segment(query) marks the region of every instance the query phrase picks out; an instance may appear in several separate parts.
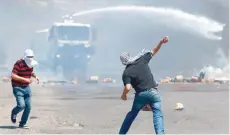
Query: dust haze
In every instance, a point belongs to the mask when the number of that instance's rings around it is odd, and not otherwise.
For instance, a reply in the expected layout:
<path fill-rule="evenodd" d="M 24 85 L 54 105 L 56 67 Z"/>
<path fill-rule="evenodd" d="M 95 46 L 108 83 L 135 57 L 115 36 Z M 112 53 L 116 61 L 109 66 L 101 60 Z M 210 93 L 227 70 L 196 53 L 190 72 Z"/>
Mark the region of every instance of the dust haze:
<path fill-rule="evenodd" d="M 0 42 L 0 48 L 1 64 L 7 64 L 11 66 L 19 58 L 23 56 L 23 51 L 31 46 L 31 42 L 36 30 L 47 28 L 49 28 L 53 22 L 62 21 L 61 16 L 76 13 L 85 10 L 89 10 L 97 8 L 101 8 L 109 6 L 134 5 L 176 8 L 192 14 L 201 15 L 227 25 L 225 26 L 223 33 L 217 33 L 222 35 L 223 40 L 219 41 L 211 40 L 194 34 L 152 23 L 154 20 L 150 20 L 145 16 L 139 14 L 125 13 L 103 13 L 92 16 L 74 18 L 76 22 L 90 22 L 96 27 L 97 37 L 96 35 L 97 42 L 95 43 L 96 53 L 92 58 L 89 64 L 89 74 L 94 75 L 108 75 L 116 77 L 119 77 L 124 67 L 120 64 L 119 55 L 122 51 L 128 51 L 134 55 L 144 48 L 148 49 L 152 49 L 163 36 L 167 35 L 170 37 L 170 41 L 167 45 L 163 46 L 159 53 L 153 59 L 151 63 L 152 70 L 156 77 L 172 76 L 180 72 L 191 76 L 194 72 L 194 69 L 201 69 L 204 65 L 208 64 L 222 69 L 228 64 L 228 60 L 218 64 L 219 59 L 228 58 L 229 42 L 228 27 L 229 5 L 227 0 L 203 0 L 199 1 L 189 0 L 163 0 L 159 1 L 153 0 L 101 0 L 97 2 L 93 0 L 55 0 L 39 2 L 35 0 L 9 0 L 0 2 L 1 25 Z M 37 56 L 42 55 L 35 52 Z M 220 57 L 220 51 L 222 55 Z"/>

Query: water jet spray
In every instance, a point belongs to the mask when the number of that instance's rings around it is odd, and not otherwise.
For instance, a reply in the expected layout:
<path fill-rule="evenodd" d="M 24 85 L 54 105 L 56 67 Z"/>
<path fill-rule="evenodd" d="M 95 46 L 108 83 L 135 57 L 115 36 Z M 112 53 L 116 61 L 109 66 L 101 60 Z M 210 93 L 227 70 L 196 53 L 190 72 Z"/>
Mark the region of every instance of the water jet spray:
<path fill-rule="evenodd" d="M 87 16 L 94 15 L 97 13 L 118 12 L 130 12 L 133 14 L 137 13 L 141 13 L 146 16 L 146 13 L 149 18 L 154 18 L 154 22 L 176 28 L 180 27 L 178 28 L 185 30 L 189 32 L 193 32 L 194 34 L 198 34 L 197 33 L 206 38 L 214 40 L 221 40 L 222 38 L 221 36 L 214 34 L 217 33 L 222 32 L 225 25 L 215 21 L 202 16 L 195 15 L 187 13 L 177 9 L 167 8 L 146 7 L 140 6 L 118 6 L 116 7 L 110 7 L 95 9 L 84 11 L 79 12 L 72 15 L 74 17 Z"/>

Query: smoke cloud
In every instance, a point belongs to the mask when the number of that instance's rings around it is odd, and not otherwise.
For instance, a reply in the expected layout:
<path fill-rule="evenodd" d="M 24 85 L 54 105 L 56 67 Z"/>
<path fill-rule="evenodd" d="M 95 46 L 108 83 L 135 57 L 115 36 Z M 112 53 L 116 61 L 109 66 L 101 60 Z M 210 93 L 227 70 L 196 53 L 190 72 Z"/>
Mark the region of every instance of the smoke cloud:
<path fill-rule="evenodd" d="M 92 25 L 97 26 L 97 30 L 100 35 L 97 35 L 97 42 L 95 43 L 96 53 L 89 64 L 89 75 L 109 75 L 120 78 L 120 75 L 124 67 L 121 64 L 119 60 L 119 54 L 124 51 L 128 51 L 135 55 L 144 48 L 151 49 L 155 46 L 161 37 L 167 35 L 170 37 L 170 41 L 167 45 L 163 46 L 159 53 L 156 57 L 154 57 L 150 65 L 155 75 L 160 77 L 164 75 L 171 76 L 183 71 L 186 74 L 191 75 L 194 69 L 202 69 L 204 65 L 208 64 L 221 69 L 225 72 L 227 68 L 225 64 L 230 62 L 226 60 L 223 61 L 223 57 L 228 57 L 229 44 L 228 37 L 228 1 L 224 0 L 204 0 L 200 1 L 188 0 L 164 0 L 158 1 L 140 0 L 129 0 L 125 1 L 121 0 L 112 1 L 108 0 L 101 0 L 97 2 L 93 0 L 84 1 L 86 0 L 54 0 L 41 2 L 34 0 L 17 1 L 13 0 L 9 0 L 5 1 L 0 1 L 1 28 L 0 39 L 0 45 L 1 49 L 0 53 L 1 57 L 0 64 L 6 63 L 12 66 L 17 59 L 21 57 L 25 49 L 31 47 L 31 39 L 33 39 L 35 31 L 40 29 L 49 28 L 54 21 L 62 21 L 61 15 L 72 14 L 80 11 L 106 7 L 109 6 L 121 6 L 134 5 L 176 8 L 192 14 L 204 16 L 217 21 L 226 25 L 222 33 L 216 33 L 222 35 L 223 40 L 219 41 L 214 41 L 189 33 L 180 30 L 153 24 L 152 20 L 150 21 L 147 16 L 136 16 L 136 14 L 118 14 L 114 13 L 97 15 L 86 18 L 80 17 L 75 19 L 76 21 L 85 22 L 94 20 Z M 41 54 L 35 52 L 38 58 Z M 221 59 L 220 57 L 220 51 L 222 54 Z"/>

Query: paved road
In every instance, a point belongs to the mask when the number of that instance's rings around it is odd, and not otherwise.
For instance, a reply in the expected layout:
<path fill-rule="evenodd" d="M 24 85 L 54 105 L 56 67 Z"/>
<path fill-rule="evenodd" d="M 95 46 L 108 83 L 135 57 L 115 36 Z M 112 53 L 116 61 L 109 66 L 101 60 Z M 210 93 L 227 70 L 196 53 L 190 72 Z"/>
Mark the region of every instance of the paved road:
<path fill-rule="evenodd" d="M 31 129 L 27 130 L 17 129 L 10 121 L 10 111 L 15 104 L 15 100 L 12 94 L 10 84 L 3 83 L 0 92 L 0 133 L 68 133 L 72 134 L 77 133 L 117 133 L 126 114 L 131 108 L 134 90 L 129 93 L 129 99 L 125 102 L 120 100 L 120 96 L 122 89 L 121 87 L 113 86 L 86 85 L 82 86 L 76 85 L 63 85 L 47 86 L 43 87 L 39 85 L 35 85 L 31 86 L 33 90 L 32 110 L 28 124 L 30 125 Z M 170 134 L 197 134 L 195 133 L 206 134 L 212 133 L 214 134 L 229 133 L 229 100 L 228 85 L 211 85 L 189 84 L 168 84 L 159 86 L 163 102 L 163 108 L 166 132 Z M 140 112 L 132 126 L 129 133 L 136 134 L 142 133 L 150 134 L 154 133 L 152 121 L 152 112 Z M 180 112 L 174 110 L 176 102 L 184 103 L 185 109 Z"/>

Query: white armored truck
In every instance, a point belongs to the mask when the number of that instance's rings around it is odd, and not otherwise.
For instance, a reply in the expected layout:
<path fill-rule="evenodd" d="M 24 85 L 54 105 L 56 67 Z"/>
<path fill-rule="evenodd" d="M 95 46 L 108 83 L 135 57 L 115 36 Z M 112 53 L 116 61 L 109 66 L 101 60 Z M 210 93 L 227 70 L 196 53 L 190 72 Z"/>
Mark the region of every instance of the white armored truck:
<path fill-rule="evenodd" d="M 32 48 L 38 56 L 37 60 L 39 60 L 52 70 L 57 72 L 57 67 L 61 67 L 63 72 L 64 77 L 67 79 L 72 79 L 76 77 L 80 79 L 85 79 L 87 71 L 87 65 L 91 57 L 94 53 L 94 49 L 92 45 L 92 29 L 90 24 L 75 23 L 71 20 L 60 23 L 54 23 L 50 29 L 46 30 L 36 31 L 36 35 L 32 43 Z M 44 41 L 44 37 L 46 37 L 45 39 Z"/>

